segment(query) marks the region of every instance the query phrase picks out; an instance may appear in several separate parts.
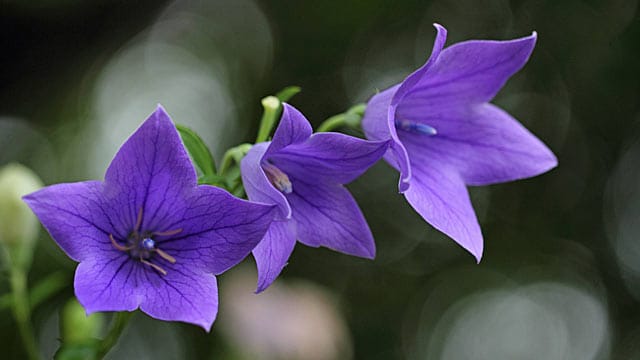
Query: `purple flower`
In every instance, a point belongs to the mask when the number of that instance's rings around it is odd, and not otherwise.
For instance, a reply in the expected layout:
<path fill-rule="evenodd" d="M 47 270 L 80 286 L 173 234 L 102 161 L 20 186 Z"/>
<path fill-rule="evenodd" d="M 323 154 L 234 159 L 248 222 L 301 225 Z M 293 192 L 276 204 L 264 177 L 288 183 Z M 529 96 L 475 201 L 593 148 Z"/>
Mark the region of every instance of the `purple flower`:
<path fill-rule="evenodd" d="M 277 205 L 280 213 L 278 220 L 273 222 L 264 238 L 253 251 L 259 272 L 258 292 L 264 290 L 275 280 L 286 264 L 297 239 L 304 244 L 313 247 L 323 246 L 346 254 L 369 258 L 375 257 L 375 244 L 368 226 L 357 204 L 343 184 L 351 182 L 382 157 L 388 146 L 388 141 L 368 141 L 337 133 L 317 133 L 312 135 L 312 129 L 307 119 L 297 110 L 285 103 L 282 118 L 271 142 L 256 144 L 241 162 L 241 169 L 244 186 L 250 200 Z"/>
<path fill-rule="evenodd" d="M 193 323 L 209 331 L 217 313 L 217 288 L 215 275 L 225 271 L 245 258 L 263 236 L 274 216 L 275 207 L 257 204 L 238 199 L 217 187 L 197 185 L 195 171 L 172 122 L 160 106 L 121 147 L 106 172 L 105 180 L 53 185 L 24 197 L 52 237 L 71 259 L 79 262 L 75 276 L 75 294 L 88 313 L 99 311 L 133 311 L 138 308 L 156 319 Z"/>
<path fill-rule="evenodd" d="M 399 188 L 413 208 L 429 223 L 452 238 L 480 261 L 483 250 L 482 234 L 465 186 L 485 185 L 530 177 L 546 172 L 557 165 L 557 159 L 546 146 L 503 110 L 489 103 L 506 81 L 526 63 L 535 45 L 537 34 L 509 41 L 468 41 L 456 44 L 443 50 L 447 31 L 436 23 L 437 35 L 431 56 L 423 66 L 410 75 L 403 82 L 376 95 L 369 101 L 362 125 L 368 138 L 374 140 L 392 139 L 392 144 L 384 159 L 401 173 Z"/>

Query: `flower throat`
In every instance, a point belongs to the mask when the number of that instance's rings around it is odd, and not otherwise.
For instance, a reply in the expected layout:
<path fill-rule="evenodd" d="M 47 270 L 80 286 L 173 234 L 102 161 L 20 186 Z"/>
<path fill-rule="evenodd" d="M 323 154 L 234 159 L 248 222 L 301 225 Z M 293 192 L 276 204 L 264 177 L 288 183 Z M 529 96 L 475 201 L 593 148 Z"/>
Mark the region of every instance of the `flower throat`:
<path fill-rule="evenodd" d="M 176 263 L 176 259 L 156 246 L 156 242 L 153 238 L 157 236 L 170 236 L 180 233 L 183 229 L 178 229 L 161 232 L 148 232 L 140 231 L 140 227 L 142 222 L 142 207 L 138 213 L 136 225 L 125 241 L 125 245 L 121 244 L 109 233 L 109 237 L 112 244 L 117 250 L 128 253 L 132 258 L 137 259 L 142 263 L 154 269 L 163 275 L 168 274 L 162 267 L 150 261 L 155 254 L 166 261 L 172 264 Z"/>

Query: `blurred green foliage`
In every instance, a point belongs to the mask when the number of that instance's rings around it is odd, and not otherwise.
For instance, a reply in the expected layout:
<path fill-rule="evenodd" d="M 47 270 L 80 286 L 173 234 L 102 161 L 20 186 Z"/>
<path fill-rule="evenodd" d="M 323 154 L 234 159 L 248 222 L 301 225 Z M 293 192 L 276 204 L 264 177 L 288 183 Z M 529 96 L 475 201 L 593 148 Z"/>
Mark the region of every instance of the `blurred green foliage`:
<path fill-rule="evenodd" d="M 471 190 L 486 241 L 484 260 L 477 266 L 471 257 L 420 219 L 396 192 L 397 175 L 381 162 L 350 186 L 366 216 L 376 238 L 378 258 L 373 262 L 349 257 L 326 250 L 298 246 L 281 279 L 306 279 L 330 289 L 337 296 L 351 333 L 355 359 L 438 358 L 447 352 L 447 333 L 438 321 L 445 312 L 468 303 L 458 302 L 495 289 L 518 289 L 523 285 L 542 282 L 568 285 L 589 295 L 604 311 L 605 319 L 582 326 L 567 322 L 568 330 L 582 329 L 567 339 L 568 358 L 577 358 L 592 334 L 583 331 L 603 327 L 602 343 L 588 358 L 632 358 L 639 355 L 633 346 L 640 338 L 640 308 L 633 292 L 640 284 L 623 273 L 610 243 L 615 240 L 616 213 L 606 209 L 607 183 L 619 159 L 638 138 L 640 115 L 640 18 L 636 0 L 590 1 L 568 0 L 454 1 L 259 1 L 253 6 L 262 12 L 270 27 L 252 30 L 269 32 L 273 43 L 271 58 L 245 59 L 243 44 L 252 28 L 241 19 L 221 30 L 214 25 L 196 28 L 223 44 L 207 46 L 190 36 L 190 21 L 211 13 L 178 17 L 167 16 L 187 11 L 189 3 L 145 2 L 7 1 L 0 3 L 0 165 L 17 160 L 33 168 L 46 183 L 85 180 L 83 166 L 94 134 L 82 132 L 94 116 L 95 84 L 101 80 L 101 69 L 159 23 L 170 24 L 152 33 L 175 46 L 196 46 L 202 61 L 213 69 L 224 60 L 228 64 L 222 77 L 234 99 L 229 111 L 242 120 L 241 128 L 213 135 L 233 145 L 253 140 L 261 113 L 260 98 L 294 83 L 303 89 L 292 101 L 317 126 L 322 120 L 368 98 L 374 92 L 400 80 L 428 57 L 434 35 L 431 23 L 438 22 L 449 28 L 448 44 L 472 38 L 510 39 L 538 31 L 538 44 L 528 65 L 508 83 L 494 101 L 513 115 L 550 146 L 559 157 L 559 168 L 538 178 Z M 165 336 L 181 339 L 187 358 L 217 358 L 236 354 L 215 326 L 210 335 L 184 324 L 161 324 L 140 319 L 141 325 L 129 331 L 165 331 Z M 33 316 L 43 352 L 50 355 L 57 347 L 57 312 L 74 293 L 70 284 L 65 290 L 37 308 Z M 42 231 L 29 280 L 32 285 L 55 269 L 71 274 L 75 266 Z M 23 357 L 13 321 L 5 309 L 0 317 L 1 358 Z M 228 128 L 233 120 L 220 112 L 204 114 Z M 216 10 L 234 20 L 231 3 L 220 1 Z M 568 310 L 575 299 L 567 295 L 556 300 Z M 4 273 L 0 278 L 0 294 L 9 289 Z M 157 355 L 150 344 L 149 355 L 171 357 L 178 349 Z M 228 51 L 229 57 L 219 61 L 215 51 Z M 491 336 L 491 323 L 477 336 Z M 188 124 L 190 119 L 175 118 L 175 122 Z M 213 157 L 221 159 L 215 143 Z M 539 299 L 525 291 L 525 299 Z"/>

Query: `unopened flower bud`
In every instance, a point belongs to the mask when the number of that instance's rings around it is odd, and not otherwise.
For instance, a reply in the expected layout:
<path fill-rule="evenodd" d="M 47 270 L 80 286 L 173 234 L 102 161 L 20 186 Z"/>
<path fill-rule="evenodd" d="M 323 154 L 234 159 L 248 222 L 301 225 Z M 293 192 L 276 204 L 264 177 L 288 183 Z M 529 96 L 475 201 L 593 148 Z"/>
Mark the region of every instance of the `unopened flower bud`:
<path fill-rule="evenodd" d="M 65 344 L 74 344 L 83 343 L 93 339 L 99 338 L 104 321 L 103 313 L 94 313 L 88 316 L 85 310 L 75 298 L 73 298 L 67 302 L 62 310 L 61 317 L 61 333 L 62 339 Z"/>
<path fill-rule="evenodd" d="M 0 169 L 0 244 L 5 245 L 12 260 L 19 263 L 30 261 L 31 255 L 39 229 L 38 220 L 21 198 L 23 196 L 41 188 L 43 184 L 36 174 L 29 169 L 19 164 L 8 164 Z"/>

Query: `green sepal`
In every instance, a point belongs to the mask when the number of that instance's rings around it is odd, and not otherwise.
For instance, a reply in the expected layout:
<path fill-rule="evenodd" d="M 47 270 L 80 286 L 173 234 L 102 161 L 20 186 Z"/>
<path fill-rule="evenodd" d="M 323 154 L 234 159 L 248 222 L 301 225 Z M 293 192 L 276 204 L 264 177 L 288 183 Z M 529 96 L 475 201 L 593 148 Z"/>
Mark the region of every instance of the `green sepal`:
<path fill-rule="evenodd" d="M 225 179 L 225 178 L 217 174 L 211 174 L 209 175 L 203 175 L 199 176 L 198 180 L 198 184 L 201 185 L 211 185 L 219 187 L 225 187 L 223 186 Z"/>
<path fill-rule="evenodd" d="M 194 130 L 176 123 L 176 127 L 195 167 L 198 173 L 199 180 L 203 178 L 207 179 L 216 175 L 216 171 L 214 161 L 210 151 L 204 142 Z"/>
<path fill-rule="evenodd" d="M 286 102 L 301 91 L 301 88 L 298 86 L 288 86 L 280 91 L 275 95 L 281 103 L 282 102 Z"/>

